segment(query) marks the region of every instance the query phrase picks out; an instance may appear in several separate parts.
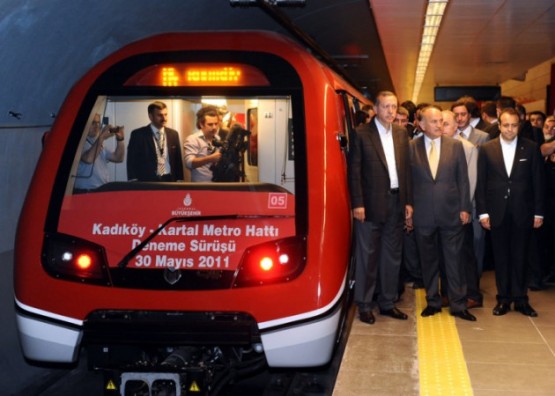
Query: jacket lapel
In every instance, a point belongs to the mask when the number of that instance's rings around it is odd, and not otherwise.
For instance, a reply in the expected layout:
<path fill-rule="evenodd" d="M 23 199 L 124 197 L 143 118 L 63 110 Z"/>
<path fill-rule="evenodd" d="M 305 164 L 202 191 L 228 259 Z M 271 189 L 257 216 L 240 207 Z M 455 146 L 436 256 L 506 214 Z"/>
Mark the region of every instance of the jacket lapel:
<path fill-rule="evenodd" d="M 377 154 L 380 160 L 384 166 L 387 171 L 387 164 L 384 151 L 379 134 L 377 127 L 375 124 L 377 121 L 375 117 L 370 125 L 371 126 L 370 131 L 370 139 L 372 143 L 376 149 Z"/>
<path fill-rule="evenodd" d="M 498 142 L 493 146 L 494 152 L 494 156 L 500 160 L 496 161 L 502 169 L 503 173 L 506 177 L 507 179 L 509 178 L 509 174 L 508 174 L 506 169 L 505 162 L 501 146 L 501 142 L 499 137 L 497 138 Z M 514 160 L 513 162 L 513 168 L 514 166 Z"/>
<path fill-rule="evenodd" d="M 439 141 L 440 139 L 440 154 L 438 164 L 438 168 L 436 172 L 436 176 L 435 180 L 438 180 L 439 177 L 442 172 L 442 170 L 445 166 L 444 165 L 444 161 L 446 161 L 446 158 L 450 158 L 452 157 L 450 151 L 451 148 L 446 141 L 443 136 L 440 136 Z"/>
<path fill-rule="evenodd" d="M 425 163 L 426 172 L 429 177 L 429 178 L 433 180 L 433 177 L 431 171 L 425 144 L 425 136 L 423 135 L 418 138 L 418 139 L 416 147 L 418 157 L 422 159 L 421 162 Z"/>
<path fill-rule="evenodd" d="M 517 172 L 519 163 L 527 158 L 526 153 L 526 151 L 521 139 L 518 137 L 515 153 L 515 156 L 513 162 L 511 170 L 511 174 L 509 177 L 515 176 L 515 172 Z"/>
<path fill-rule="evenodd" d="M 404 133 L 404 131 L 400 132 L 397 130 L 392 126 L 392 133 L 394 148 L 395 161 L 398 178 L 400 178 L 400 173 L 399 169 L 403 169 L 403 165 L 399 162 L 403 160 L 403 155 L 398 151 L 402 149 L 402 144 L 400 140 L 400 133 Z"/>
<path fill-rule="evenodd" d="M 151 128 L 148 124 L 144 129 L 144 139 L 149 151 L 147 152 L 151 152 L 156 153 L 156 148 L 154 142 L 154 136 Z"/>

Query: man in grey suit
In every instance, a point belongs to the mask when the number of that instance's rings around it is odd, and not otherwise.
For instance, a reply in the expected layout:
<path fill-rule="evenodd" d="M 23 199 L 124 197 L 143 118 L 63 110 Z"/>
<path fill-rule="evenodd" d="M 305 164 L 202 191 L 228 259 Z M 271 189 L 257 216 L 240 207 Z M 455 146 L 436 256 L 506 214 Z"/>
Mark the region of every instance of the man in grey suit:
<path fill-rule="evenodd" d="M 471 120 L 471 115 L 469 107 L 467 102 L 462 101 L 454 103 L 451 107 L 451 111 L 455 114 L 455 120 L 457 123 L 457 134 L 466 139 L 478 147 L 489 139 L 489 135 L 482 130 L 475 128 L 470 124 Z"/>
<path fill-rule="evenodd" d="M 463 266 L 466 274 L 467 290 L 467 308 L 483 307 L 483 296 L 479 288 L 480 276 L 478 270 L 476 257 L 474 250 L 473 231 L 472 224 L 466 224 L 464 227 L 464 236 L 462 256 Z M 457 139 L 463 144 L 467 165 L 470 188 L 470 199 L 472 203 L 473 213 L 475 213 L 475 202 L 474 198 L 477 180 L 477 168 L 478 150 L 476 146 L 462 137 L 457 132 L 457 126 L 454 113 L 448 110 L 442 111 L 443 121 L 443 134 L 450 137 Z M 442 297 L 444 289 L 442 284 Z"/>
<path fill-rule="evenodd" d="M 499 118 L 500 136 L 484 144 L 480 151 L 478 161 L 478 181 L 476 193 L 476 205 L 483 227 L 491 231 L 492 248 L 495 264 L 495 272 L 497 291 L 497 303 L 492 312 L 497 316 L 507 314 L 513 301 L 515 310 L 527 316 L 536 317 L 537 313 L 528 302 L 526 278 L 526 260 L 530 235 L 534 228 L 539 228 L 543 224 L 545 184 L 543 170 L 543 159 L 536 143 L 518 135 L 520 122 L 518 113 L 512 108 L 507 108 L 501 111 Z"/>
<path fill-rule="evenodd" d="M 467 165 L 462 142 L 443 135 L 443 121 L 441 109 L 435 106 L 423 108 L 421 124 L 425 135 L 410 142 L 410 157 L 412 173 L 414 212 L 413 220 L 418 249 L 420 255 L 426 292 L 427 306 L 420 314 L 424 317 L 433 315 L 441 310 L 441 298 L 439 292 L 439 256 L 443 256 L 448 287 L 449 306 L 451 314 L 464 320 L 475 321 L 475 317 L 467 311 L 466 281 L 462 267 L 461 254 L 464 236 L 463 225 L 470 223 L 471 201 Z"/>
<path fill-rule="evenodd" d="M 403 227 L 406 222 L 411 227 L 412 211 L 412 192 L 411 177 L 408 158 L 408 136 L 406 130 L 394 123 L 398 102 L 396 97 L 392 92 L 384 91 L 377 95 L 374 108 L 376 115 L 370 123 L 361 125 L 356 131 L 350 142 L 348 174 L 354 226 L 356 268 L 355 279 L 355 302 L 358 306 L 360 320 L 371 325 L 376 319 L 372 313 L 374 292 L 376 293 L 380 314 L 403 320 L 407 319 L 407 315 L 394 306 L 394 302 L 398 294 L 398 284 L 402 253 Z"/>
<path fill-rule="evenodd" d="M 455 136 L 459 136 L 464 138 L 472 143 L 479 149 L 481 145 L 490 139 L 489 134 L 482 130 L 475 128 L 471 125 L 471 111 L 468 102 L 462 101 L 458 101 L 451 106 L 451 109 L 455 115 L 455 119 L 457 123 L 457 131 Z M 476 258 L 478 271 L 478 275 L 481 276 L 484 266 L 484 262 L 486 247 L 486 232 L 480 224 L 480 223 L 474 210 L 472 216 L 473 239 L 474 251 Z"/>

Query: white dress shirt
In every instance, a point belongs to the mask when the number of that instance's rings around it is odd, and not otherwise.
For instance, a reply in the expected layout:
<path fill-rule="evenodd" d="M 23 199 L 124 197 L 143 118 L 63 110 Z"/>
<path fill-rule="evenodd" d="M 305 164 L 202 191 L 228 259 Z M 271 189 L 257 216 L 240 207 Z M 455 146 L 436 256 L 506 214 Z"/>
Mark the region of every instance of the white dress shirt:
<path fill-rule="evenodd" d="M 504 162 L 507 173 L 510 177 L 516 152 L 517 142 L 517 138 L 516 138 L 509 142 L 509 141 L 504 140 L 502 136 L 500 136 L 500 140 L 503 157 Z"/>
<path fill-rule="evenodd" d="M 393 138 L 392 133 L 392 128 L 391 124 L 387 130 L 376 118 L 375 123 L 377 127 L 384 152 L 388 169 L 389 176 L 390 180 L 390 188 L 394 189 L 399 187 L 398 175 L 397 173 L 395 155 Z"/>

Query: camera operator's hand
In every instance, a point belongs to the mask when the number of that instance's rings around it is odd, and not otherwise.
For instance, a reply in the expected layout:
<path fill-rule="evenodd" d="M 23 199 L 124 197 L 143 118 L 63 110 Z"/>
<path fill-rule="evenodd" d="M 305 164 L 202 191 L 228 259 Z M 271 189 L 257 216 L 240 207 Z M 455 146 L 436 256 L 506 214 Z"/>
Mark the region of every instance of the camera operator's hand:
<path fill-rule="evenodd" d="M 102 142 L 107 139 L 111 137 L 113 135 L 110 131 L 111 128 L 114 128 L 110 125 L 105 125 L 102 129 L 99 135 L 100 142 Z"/>
<path fill-rule="evenodd" d="M 210 162 L 216 164 L 220 159 L 222 155 L 220 151 L 221 150 L 216 150 L 214 153 L 207 157 L 209 157 L 210 158 Z"/>
<path fill-rule="evenodd" d="M 119 126 L 115 128 L 118 128 L 116 133 L 112 133 L 114 134 L 118 142 L 119 141 L 123 141 L 124 139 L 125 134 L 124 133 L 124 126 Z"/>

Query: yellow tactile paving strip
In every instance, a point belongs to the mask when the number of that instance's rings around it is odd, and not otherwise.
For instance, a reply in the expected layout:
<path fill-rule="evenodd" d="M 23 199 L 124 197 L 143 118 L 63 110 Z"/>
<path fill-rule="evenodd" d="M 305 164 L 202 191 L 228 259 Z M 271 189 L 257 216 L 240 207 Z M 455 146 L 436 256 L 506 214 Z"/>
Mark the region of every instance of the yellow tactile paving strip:
<path fill-rule="evenodd" d="M 416 291 L 416 307 L 420 390 L 420 396 L 440 396 L 451 395 L 456 396 L 473 395 L 471 384 L 460 341 L 454 317 L 449 314 L 448 309 L 443 309 L 442 312 L 426 318 L 419 315 L 426 305 L 425 292 L 422 288 Z"/>

